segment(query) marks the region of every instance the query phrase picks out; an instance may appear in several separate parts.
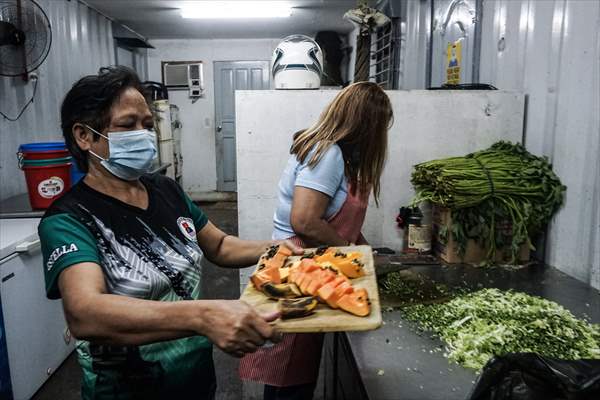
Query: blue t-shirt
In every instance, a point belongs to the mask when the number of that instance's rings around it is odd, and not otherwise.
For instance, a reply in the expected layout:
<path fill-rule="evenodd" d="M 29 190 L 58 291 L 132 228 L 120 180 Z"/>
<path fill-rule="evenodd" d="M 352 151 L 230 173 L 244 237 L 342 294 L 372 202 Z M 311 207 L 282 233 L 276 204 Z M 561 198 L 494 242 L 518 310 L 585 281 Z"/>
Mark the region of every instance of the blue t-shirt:
<path fill-rule="evenodd" d="M 276 240 L 286 239 L 295 235 L 290 222 L 291 211 L 294 191 L 296 185 L 316 190 L 325 194 L 331 199 L 323 218 L 328 219 L 340 210 L 347 197 L 347 182 L 344 172 L 344 162 L 342 152 L 338 145 L 334 144 L 325 152 L 317 164 L 312 168 L 307 165 L 314 153 L 314 149 L 309 153 L 304 163 L 299 163 L 295 155 L 291 156 L 283 173 L 278 186 L 278 205 L 274 214 L 274 229 L 272 237 Z"/>

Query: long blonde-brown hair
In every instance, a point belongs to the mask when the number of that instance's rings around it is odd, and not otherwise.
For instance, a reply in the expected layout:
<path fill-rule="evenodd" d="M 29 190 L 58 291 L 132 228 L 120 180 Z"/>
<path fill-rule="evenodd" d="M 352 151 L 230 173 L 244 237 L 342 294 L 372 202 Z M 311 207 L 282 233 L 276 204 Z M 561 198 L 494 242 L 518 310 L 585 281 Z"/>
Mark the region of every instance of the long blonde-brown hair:
<path fill-rule="evenodd" d="M 377 204 L 378 204 L 380 191 L 380 180 L 385 162 L 387 150 L 387 132 L 393 119 L 393 113 L 390 101 L 386 93 L 378 84 L 371 82 L 359 82 L 351 85 L 341 91 L 322 113 L 317 123 L 306 130 L 296 133 L 290 150 L 290 154 L 295 154 L 298 161 L 303 164 L 313 148 L 316 149 L 308 162 L 309 167 L 313 167 L 318 163 L 325 152 L 334 144 L 338 144 L 341 148 L 345 164 L 345 174 L 354 191 L 358 190 L 361 195 L 367 195 L 371 187 Z"/>

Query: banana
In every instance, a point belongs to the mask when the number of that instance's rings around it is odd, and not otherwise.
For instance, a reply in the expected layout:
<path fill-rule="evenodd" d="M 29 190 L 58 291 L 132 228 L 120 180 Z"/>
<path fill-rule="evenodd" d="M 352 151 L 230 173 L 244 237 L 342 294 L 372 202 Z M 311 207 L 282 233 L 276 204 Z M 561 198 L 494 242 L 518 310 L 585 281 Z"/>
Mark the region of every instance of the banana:
<path fill-rule="evenodd" d="M 280 284 L 276 284 L 269 282 L 263 285 L 261 289 L 267 296 L 273 299 L 287 299 L 300 297 L 303 295 L 296 284 L 292 283 Z"/>
<path fill-rule="evenodd" d="M 306 297 L 292 299 L 279 299 L 279 309 L 281 313 L 281 319 L 301 318 L 312 314 L 318 303 L 315 297 L 310 296 Z"/>

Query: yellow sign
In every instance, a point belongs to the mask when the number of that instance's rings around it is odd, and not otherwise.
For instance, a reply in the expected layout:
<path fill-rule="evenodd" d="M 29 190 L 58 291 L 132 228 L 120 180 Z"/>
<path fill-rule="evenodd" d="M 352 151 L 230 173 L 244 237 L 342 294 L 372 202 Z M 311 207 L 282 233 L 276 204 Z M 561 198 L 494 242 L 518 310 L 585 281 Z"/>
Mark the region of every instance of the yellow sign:
<path fill-rule="evenodd" d="M 453 43 L 449 42 L 447 48 L 447 84 L 455 85 L 460 83 L 460 75 L 462 52 L 461 41 L 457 41 Z"/>

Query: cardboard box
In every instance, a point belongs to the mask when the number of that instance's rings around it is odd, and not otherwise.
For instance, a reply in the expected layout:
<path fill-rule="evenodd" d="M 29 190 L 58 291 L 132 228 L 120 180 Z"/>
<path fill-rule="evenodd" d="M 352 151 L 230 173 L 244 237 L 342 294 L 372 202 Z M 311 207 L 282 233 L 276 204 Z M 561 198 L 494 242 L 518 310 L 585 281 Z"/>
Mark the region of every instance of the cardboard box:
<path fill-rule="evenodd" d="M 469 263 L 478 264 L 485 260 L 488 250 L 479 245 L 475 240 L 468 240 L 465 253 L 462 258 L 458 253 L 458 246 L 451 234 L 452 216 L 451 210 L 434 205 L 432 212 L 433 238 L 433 252 L 445 262 L 450 264 L 459 263 Z M 500 263 L 510 263 L 511 259 L 511 255 L 510 246 L 506 246 L 496 250 L 495 262 Z M 525 242 L 520 248 L 517 258 L 517 262 L 522 263 L 529 261 L 530 257 L 530 248 Z M 447 226 L 448 237 L 446 243 L 440 240 L 440 229 Z M 510 226 L 510 222 L 505 222 L 503 228 L 503 224 L 498 224 L 497 230 L 506 229 L 507 225 Z"/>

